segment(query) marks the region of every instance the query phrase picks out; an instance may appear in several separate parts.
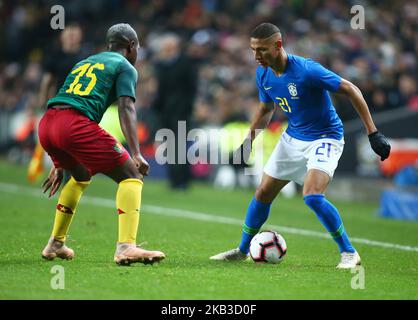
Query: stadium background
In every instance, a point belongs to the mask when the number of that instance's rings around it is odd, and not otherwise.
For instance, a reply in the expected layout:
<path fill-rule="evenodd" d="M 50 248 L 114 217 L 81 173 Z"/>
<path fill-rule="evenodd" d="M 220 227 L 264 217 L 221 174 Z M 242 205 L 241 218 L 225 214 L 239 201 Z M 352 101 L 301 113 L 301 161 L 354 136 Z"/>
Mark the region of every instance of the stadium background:
<path fill-rule="evenodd" d="M 416 285 L 417 223 L 417 170 L 415 164 L 418 158 L 417 28 L 418 4 L 414 1 L 331 1 L 229 0 L 124 1 L 118 0 L 26 1 L 0 0 L 0 226 L 0 298 L 61 299 L 417 299 Z M 247 126 L 258 104 L 254 75 L 256 66 L 249 49 L 249 33 L 254 26 L 266 20 L 275 23 L 282 29 L 285 49 L 291 53 L 313 58 L 358 85 L 363 93 L 379 129 L 390 138 L 393 149 L 392 156 L 381 165 L 369 146 L 363 127 L 349 101 L 333 95 L 334 104 L 345 125 L 345 150 L 328 194 L 341 210 L 347 230 L 362 256 L 366 270 L 366 290 L 352 290 L 352 274 L 331 272 L 338 257 L 332 242 L 327 240 L 323 228 L 298 196 L 274 202 L 267 227 L 277 229 L 286 239 L 290 251 L 281 266 L 246 264 L 217 264 L 207 260 L 209 256 L 226 249 L 238 241 L 244 213 L 254 191 L 254 181 L 238 180 L 242 188 L 225 191 L 237 173 L 235 169 L 216 166 L 191 166 L 194 182 L 187 193 L 167 189 L 167 170 L 153 161 L 155 132 L 159 129 L 158 114 L 154 108 L 158 88 L 156 71 L 162 56 L 160 41 L 168 32 L 180 37 L 183 51 L 198 70 L 197 92 L 188 129 L 239 128 Z M 147 180 L 143 195 L 140 241 L 148 241 L 152 247 L 164 249 L 168 258 L 158 266 L 118 269 L 112 260 L 116 231 L 114 208 L 115 185 L 108 179 L 97 177 L 82 201 L 70 234 L 69 243 L 77 252 L 78 258 L 70 262 L 60 262 L 66 269 L 66 290 L 51 290 L 51 265 L 39 259 L 39 253 L 50 231 L 54 201 L 42 196 L 39 189 L 40 179 L 29 185 L 27 178 L 27 168 L 36 143 L 36 123 L 45 108 L 37 102 L 40 86 L 48 64 L 59 46 L 60 30 L 50 29 L 51 6 L 63 4 L 67 26 L 76 22 L 83 30 L 82 51 L 87 55 L 103 50 L 105 32 L 113 23 L 128 22 L 137 30 L 142 48 L 137 66 L 140 76 L 136 103 L 142 149 L 152 165 L 152 175 Z M 365 30 L 352 30 L 350 8 L 357 3 L 365 7 Z M 271 148 L 285 124 L 283 115 L 276 111 L 265 149 Z M 115 115 L 109 114 L 108 123 L 114 124 Z M 402 220 L 383 219 L 378 213 Z M 167 116 L 176 116 L 176 110 Z"/>
<path fill-rule="evenodd" d="M 189 63 L 198 69 L 197 93 L 193 99 L 193 109 L 188 128 L 234 128 L 247 124 L 257 107 L 257 92 L 254 83 L 255 64 L 248 46 L 248 35 L 254 26 L 264 21 L 276 23 L 282 29 L 285 49 L 291 53 L 312 58 L 356 84 L 361 89 L 379 128 L 392 140 L 393 156 L 381 165 L 369 147 L 362 125 L 348 99 L 333 94 L 334 104 L 345 125 L 346 145 L 331 192 L 333 196 L 346 198 L 376 200 L 380 198 L 383 185 L 381 178 L 391 179 L 407 165 L 414 165 L 417 158 L 417 132 L 416 128 L 418 104 L 417 81 L 417 4 L 413 1 L 370 1 L 362 3 L 365 8 L 365 30 L 355 30 L 350 27 L 352 1 L 283 1 L 275 0 L 253 1 L 190 0 L 186 1 L 120 1 L 116 0 L 61 2 L 65 10 L 65 24 L 77 23 L 82 29 L 81 49 L 84 56 L 104 50 L 104 34 L 111 24 L 123 21 L 131 23 L 138 32 L 142 49 L 137 65 L 140 75 L 136 102 L 139 118 L 138 132 L 143 151 L 153 166 L 152 177 L 167 178 L 166 169 L 153 162 L 155 133 L 160 127 L 154 106 L 158 93 L 155 67 L 163 56 L 160 39 L 169 33 L 180 37 L 182 51 L 190 58 Z M 0 153 L 11 161 L 26 165 L 30 160 L 36 141 L 36 124 L 45 107 L 37 103 L 37 97 L 46 62 L 59 45 L 60 30 L 53 30 L 50 26 L 52 4 L 59 4 L 52 1 L 1 1 L 0 6 Z M 229 171 L 218 172 L 218 166 L 195 165 L 190 169 L 193 177 L 226 186 L 252 186 L 256 183 L 240 180 L 228 181 L 227 174 L 236 176 Z M 265 155 L 266 160 L 279 134 L 286 126 L 282 113 L 276 112 L 269 130 L 271 135 Z M 176 117 L 175 109 L 167 117 Z"/>

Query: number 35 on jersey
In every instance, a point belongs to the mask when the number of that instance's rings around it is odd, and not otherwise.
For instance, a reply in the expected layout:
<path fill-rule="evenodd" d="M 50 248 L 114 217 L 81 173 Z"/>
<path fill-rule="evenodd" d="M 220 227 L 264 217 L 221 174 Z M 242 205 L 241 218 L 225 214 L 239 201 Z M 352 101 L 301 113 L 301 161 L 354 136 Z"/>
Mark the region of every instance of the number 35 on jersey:
<path fill-rule="evenodd" d="M 66 93 L 71 93 L 82 96 L 89 95 L 93 89 L 97 81 L 97 78 L 94 72 L 95 69 L 100 70 L 104 70 L 104 63 L 96 63 L 92 66 L 91 63 L 86 63 L 75 69 L 70 74 L 77 74 L 74 80 L 66 91 Z M 83 84 L 78 82 L 80 82 L 80 78 L 85 76 L 90 79 L 85 89 L 82 89 Z"/>

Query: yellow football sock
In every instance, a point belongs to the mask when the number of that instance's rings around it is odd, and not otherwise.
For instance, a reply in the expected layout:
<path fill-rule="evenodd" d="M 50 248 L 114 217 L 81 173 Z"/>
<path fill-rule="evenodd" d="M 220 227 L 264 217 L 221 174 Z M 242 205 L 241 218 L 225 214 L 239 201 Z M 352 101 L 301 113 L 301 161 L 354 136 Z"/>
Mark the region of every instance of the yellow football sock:
<path fill-rule="evenodd" d="M 139 222 L 139 211 L 141 203 L 141 195 L 143 183 L 140 179 L 127 179 L 120 182 L 119 185 L 116 196 L 116 204 L 119 215 L 119 230 L 118 243 L 136 243 L 136 239 Z"/>
<path fill-rule="evenodd" d="M 54 225 L 52 235 L 56 240 L 64 242 L 66 239 L 66 235 L 74 215 L 76 211 L 77 205 L 85 188 L 90 184 L 90 181 L 86 182 L 80 182 L 76 181 L 72 176 L 61 191 L 56 210 Z"/>

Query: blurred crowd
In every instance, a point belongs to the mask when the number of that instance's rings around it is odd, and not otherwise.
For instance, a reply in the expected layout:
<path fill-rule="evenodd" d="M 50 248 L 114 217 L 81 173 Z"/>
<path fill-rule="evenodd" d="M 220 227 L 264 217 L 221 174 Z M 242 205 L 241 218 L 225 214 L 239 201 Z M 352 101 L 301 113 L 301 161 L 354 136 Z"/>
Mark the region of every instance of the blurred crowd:
<path fill-rule="evenodd" d="M 17 112 L 40 113 L 44 107 L 39 91 L 46 71 L 60 56 L 52 53 L 65 50 L 66 42 L 71 48 L 77 42 L 78 54 L 86 56 L 104 49 L 105 32 L 113 23 L 128 22 L 137 30 L 142 48 L 137 66 L 140 76 L 137 104 L 142 121 L 147 121 L 150 127 L 158 127 L 153 105 L 157 97 L 158 86 L 155 66 L 165 58 L 168 49 L 162 46 L 161 38 L 169 33 L 179 39 L 180 46 L 176 50 L 184 52 L 198 72 L 196 93 L 191 118 L 195 126 L 221 125 L 236 120 L 248 121 L 259 103 L 254 77 L 256 65 L 249 47 L 249 33 L 257 24 L 268 21 L 277 24 L 282 32 L 285 50 L 290 53 L 312 58 L 359 86 L 373 113 L 403 107 L 418 109 L 417 79 L 418 27 L 418 3 L 414 1 L 357 1 L 365 8 L 365 30 L 353 30 L 350 25 L 351 17 L 350 8 L 356 3 L 352 1 L 312 0 L 175 0 L 83 0 L 61 1 L 65 12 L 66 23 L 80 29 L 66 40 L 60 35 L 62 30 L 53 30 L 50 26 L 50 8 L 60 1 L 38 0 L 31 1 L 1 0 L 0 5 L 0 114 Z M 356 118 L 356 113 L 347 100 L 334 96 L 335 105 L 343 121 Z"/>

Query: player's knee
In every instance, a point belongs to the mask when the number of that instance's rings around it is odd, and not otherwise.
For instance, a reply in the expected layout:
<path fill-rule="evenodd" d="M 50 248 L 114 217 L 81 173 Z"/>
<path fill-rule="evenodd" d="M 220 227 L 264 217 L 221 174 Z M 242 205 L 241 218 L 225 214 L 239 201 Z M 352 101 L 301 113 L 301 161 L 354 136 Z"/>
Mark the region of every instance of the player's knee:
<path fill-rule="evenodd" d="M 79 182 L 86 182 L 91 181 L 91 175 L 89 171 L 82 166 L 80 165 L 79 165 L 69 170 L 69 172 L 74 179 Z"/>
<path fill-rule="evenodd" d="M 115 179 L 118 183 L 126 179 L 137 179 L 142 181 L 143 179 L 143 175 L 139 172 L 137 167 L 132 163 L 134 162 L 130 162 L 126 161 L 125 164 L 115 169 Z"/>
<path fill-rule="evenodd" d="M 142 180 L 142 176 L 138 171 L 136 168 L 132 170 L 128 170 L 126 173 L 128 177 L 129 178 L 133 179 L 137 179 Z"/>
<path fill-rule="evenodd" d="M 314 183 L 312 184 L 305 184 L 303 190 L 303 196 L 305 197 L 311 195 L 323 194 L 324 193 L 326 189 L 326 184 L 325 186 L 322 184 L 318 183 Z"/>
<path fill-rule="evenodd" d="M 255 196 L 256 200 L 265 203 L 269 203 L 273 201 L 274 199 L 274 194 L 266 187 L 262 185 L 261 185 L 256 189 Z"/>

